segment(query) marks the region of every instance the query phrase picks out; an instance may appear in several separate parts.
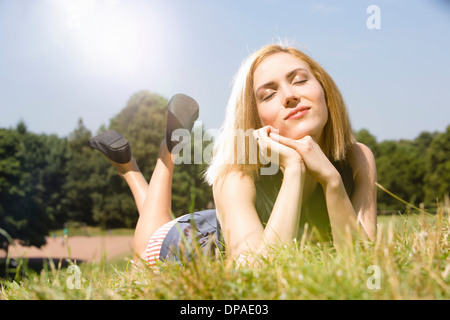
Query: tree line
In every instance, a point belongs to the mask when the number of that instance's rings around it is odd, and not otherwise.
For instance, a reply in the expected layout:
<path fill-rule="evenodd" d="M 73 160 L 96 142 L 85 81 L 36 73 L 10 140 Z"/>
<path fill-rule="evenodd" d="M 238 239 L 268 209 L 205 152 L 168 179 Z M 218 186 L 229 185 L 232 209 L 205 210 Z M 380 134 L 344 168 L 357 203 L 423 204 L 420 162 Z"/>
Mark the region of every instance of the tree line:
<path fill-rule="evenodd" d="M 387 140 L 378 142 L 368 130 L 363 129 L 356 133 L 357 140 L 369 146 L 374 154 L 376 162 L 378 178 L 377 182 L 397 197 L 394 197 L 381 189 L 377 193 L 377 201 L 379 213 L 387 212 L 391 213 L 398 212 L 402 213 L 413 207 L 425 209 L 431 213 L 435 211 L 438 203 L 443 202 L 450 192 L 450 124 L 444 132 L 421 132 L 414 140 Z M 398 201 L 398 197 L 404 201 Z"/>
<path fill-rule="evenodd" d="M 15 128 L 0 128 L 0 227 L 15 239 L 20 239 L 24 245 L 40 246 L 45 244 L 45 237 L 51 230 L 60 229 L 68 222 L 80 222 L 105 228 L 125 227 L 134 228 L 138 215 L 134 200 L 125 182 L 101 154 L 89 148 L 87 140 L 97 133 L 90 132 L 80 119 L 77 126 L 66 138 L 55 135 L 37 134 L 28 131 L 25 123 L 19 122 Z M 422 132 L 415 140 L 385 141 L 379 142 L 365 129 L 356 132 L 357 139 L 372 148 L 376 161 L 379 183 L 402 199 L 417 206 L 432 206 L 448 192 L 450 183 L 450 125 L 445 132 Z M 108 127 L 102 126 L 99 130 L 113 129 L 118 131 L 130 141 L 133 155 L 148 182 L 154 169 L 160 145 L 165 135 L 167 108 L 167 99 L 157 94 L 141 91 L 131 96 L 125 108 L 111 120 Z M 173 178 L 173 196 L 172 207 L 175 216 L 214 206 L 211 188 L 204 183 L 202 177 L 206 164 L 180 164 L 175 167 Z M 405 212 L 407 207 L 401 202 L 384 192 L 378 191 L 378 206 L 380 211 Z"/>

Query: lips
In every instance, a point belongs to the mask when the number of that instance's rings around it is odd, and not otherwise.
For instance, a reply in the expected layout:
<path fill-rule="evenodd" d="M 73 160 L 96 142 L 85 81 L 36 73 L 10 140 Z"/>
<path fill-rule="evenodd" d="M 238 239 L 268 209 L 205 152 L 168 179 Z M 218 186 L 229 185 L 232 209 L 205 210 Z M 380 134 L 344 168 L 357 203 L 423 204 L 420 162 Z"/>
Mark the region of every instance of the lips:
<path fill-rule="evenodd" d="M 285 120 L 293 120 L 301 118 L 307 114 L 307 112 L 312 108 L 309 106 L 298 106 L 290 111 L 284 119 Z"/>

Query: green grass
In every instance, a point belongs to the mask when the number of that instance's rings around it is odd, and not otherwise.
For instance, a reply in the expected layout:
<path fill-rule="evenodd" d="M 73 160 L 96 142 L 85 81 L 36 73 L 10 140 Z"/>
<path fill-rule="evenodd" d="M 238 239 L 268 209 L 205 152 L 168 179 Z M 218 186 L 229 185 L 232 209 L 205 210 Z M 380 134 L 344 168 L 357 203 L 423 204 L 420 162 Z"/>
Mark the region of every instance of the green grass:
<path fill-rule="evenodd" d="M 183 266 L 172 263 L 165 263 L 154 269 L 136 269 L 131 267 L 126 256 L 114 260 L 80 265 L 80 278 L 79 288 L 71 288 L 74 273 L 68 273 L 69 269 L 51 265 L 39 273 L 32 273 L 22 280 L 5 280 L 0 283 L 0 299 L 208 299 L 401 299 L 449 299 L 450 268 L 449 239 L 450 218 L 448 212 L 441 208 L 436 215 L 418 214 L 403 216 L 380 216 L 378 222 L 378 236 L 374 243 L 359 241 L 346 245 L 338 252 L 328 245 L 299 241 L 290 246 L 276 249 L 266 258 L 260 258 L 257 266 L 236 268 L 233 262 L 220 259 L 212 261 L 205 258 L 199 258 Z"/>

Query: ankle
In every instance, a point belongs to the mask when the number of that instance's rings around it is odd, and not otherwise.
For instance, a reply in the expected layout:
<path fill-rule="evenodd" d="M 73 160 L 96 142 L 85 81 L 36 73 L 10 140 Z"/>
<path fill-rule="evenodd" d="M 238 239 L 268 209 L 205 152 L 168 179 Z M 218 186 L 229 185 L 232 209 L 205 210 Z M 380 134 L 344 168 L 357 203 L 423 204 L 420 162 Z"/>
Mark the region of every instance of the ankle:
<path fill-rule="evenodd" d="M 130 161 L 126 163 L 118 163 L 111 160 L 109 160 L 111 164 L 115 167 L 119 174 L 122 176 L 131 171 L 139 171 L 137 164 L 134 158 L 132 157 Z"/>
<path fill-rule="evenodd" d="M 166 139 L 164 139 L 160 144 L 158 156 L 161 161 L 167 165 L 173 166 L 178 155 L 174 154 L 171 153 L 168 148 L 166 141 Z"/>

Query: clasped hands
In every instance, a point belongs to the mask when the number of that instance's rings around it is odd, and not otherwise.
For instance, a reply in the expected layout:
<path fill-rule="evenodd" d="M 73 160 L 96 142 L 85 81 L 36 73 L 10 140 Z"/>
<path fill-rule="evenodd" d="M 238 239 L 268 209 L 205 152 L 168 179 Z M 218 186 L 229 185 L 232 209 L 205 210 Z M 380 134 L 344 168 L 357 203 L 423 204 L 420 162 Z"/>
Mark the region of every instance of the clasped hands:
<path fill-rule="evenodd" d="M 271 152 L 271 160 L 278 159 L 278 165 L 284 173 L 292 168 L 296 168 L 301 170 L 301 172 L 308 172 L 314 180 L 318 182 L 323 186 L 334 178 L 340 175 L 331 162 L 324 153 L 319 145 L 312 136 L 306 135 L 298 139 L 294 139 L 279 135 L 279 131 L 271 126 L 267 125 L 253 132 L 255 138 L 260 149 L 260 153 L 264 156 Z"/>

